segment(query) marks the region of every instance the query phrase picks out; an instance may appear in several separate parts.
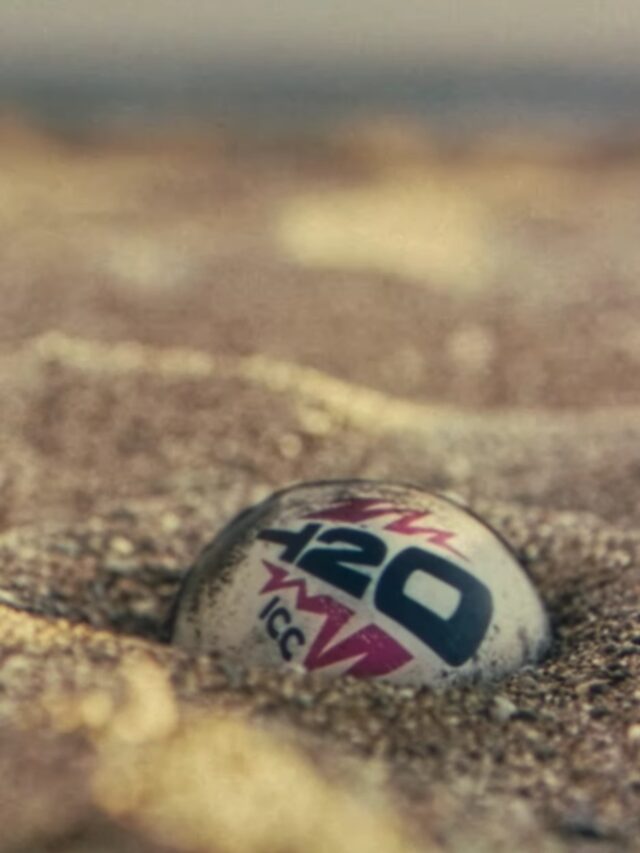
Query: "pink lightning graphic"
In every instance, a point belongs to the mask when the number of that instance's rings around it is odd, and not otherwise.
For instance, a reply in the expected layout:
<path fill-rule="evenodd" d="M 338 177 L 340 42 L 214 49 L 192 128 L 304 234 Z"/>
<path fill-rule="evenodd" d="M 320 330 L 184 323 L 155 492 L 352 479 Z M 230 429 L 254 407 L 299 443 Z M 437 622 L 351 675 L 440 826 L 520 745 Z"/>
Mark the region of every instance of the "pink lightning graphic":
<path fill-rule="evenodd" d="M 374 624 L 369 624 L 327 648 L 331 641 L 354 615 L 354 611 L 326 595 L 308 595 L 305 580 L 292 578 L 285 569 L 263 560 L 263 564 L 271 577 L 260 590 L 262 594 L 290 588 L 297 590 L 296 607 L 301 611 L 324 616 L 324 621 L 303 662 L 307 670 L 314 670 L 357 657 L 357 659 L 345 673 L 358 677 L 370 677 L 387 675 L 414 658 L 407 650 Z"/>
<path fill-rule="evenodd" d="M 436 545 L 465 560 L 468 558 L 449 543 L 455 537 L 455 533 L 440 528 L 429 526 L 417 526 L 418 522 L 427 518 L 432 512 L 396 507 L 380 499 L 354 498 L 347 498 L 324 510 L 308 514 L 305 518 L 321 520 L 339 521 L 356 524 L 375 518 L 391 515 L 400 516 L 396 519 L 385 525 L 384 529 L 406 535 L 425 535 L 430 543 Z"/>

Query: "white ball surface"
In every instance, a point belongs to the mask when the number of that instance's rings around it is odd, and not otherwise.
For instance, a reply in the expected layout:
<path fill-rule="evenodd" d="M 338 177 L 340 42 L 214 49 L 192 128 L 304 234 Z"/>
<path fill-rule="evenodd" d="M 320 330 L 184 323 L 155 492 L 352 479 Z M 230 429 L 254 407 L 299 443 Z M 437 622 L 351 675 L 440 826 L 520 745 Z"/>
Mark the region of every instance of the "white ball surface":
<path fill-rule="evenodd" d="M 469 679 L 492 680 L 538 660 L 550 646 L 550 631 L 545 609 L 530 579 L 509 548 L 488 526 L 450 499 L 410 486 L 370 481 L 329 481 L 302 484 L 280 492 L 238 516 L 206 547 L 185 579 L 175 611 L 173 642 L 188 650 L 215 651 L 235 663 L 268 667 L 292 666 L 333 676 L 344 675 L 384 679 L 398 684 L 444 686 Z"/>

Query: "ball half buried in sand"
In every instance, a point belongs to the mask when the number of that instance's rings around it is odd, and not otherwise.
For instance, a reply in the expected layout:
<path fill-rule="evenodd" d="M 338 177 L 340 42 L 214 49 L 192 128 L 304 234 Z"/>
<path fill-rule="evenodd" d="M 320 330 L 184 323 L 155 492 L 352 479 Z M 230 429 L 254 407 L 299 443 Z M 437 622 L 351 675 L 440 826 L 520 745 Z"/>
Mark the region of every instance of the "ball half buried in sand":
<path fill-rule="evenodd" d="M 550 644 L 550 629 L 544 607 L 527 574 L 501 539 L 480 520 L 449 499 L 410 486 L 368 481 L 332 481 L 301 484 L 277 493 L 237 517 L 207 546 L 186 576 L 175 609 L 173 643 L 189 650 L 213 651 L 238 664 L 272 667 L 293 666 L 332 675 L 380 678 L 399 684 L 443 686 L 464 680 L 497 678 L 540 658 Z"/>

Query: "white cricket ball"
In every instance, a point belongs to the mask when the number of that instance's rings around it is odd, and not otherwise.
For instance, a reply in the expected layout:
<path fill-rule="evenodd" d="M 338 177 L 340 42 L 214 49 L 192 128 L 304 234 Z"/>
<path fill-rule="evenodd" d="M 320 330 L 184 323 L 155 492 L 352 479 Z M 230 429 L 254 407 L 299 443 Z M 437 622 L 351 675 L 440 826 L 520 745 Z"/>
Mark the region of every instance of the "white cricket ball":
<path fill-rule="evenodd" d="M 172 642 L 189 650 L 216 651 L 236 663 L 273 667 L 292 665 L 333 676 L 340 675 L 383 679 L 399 684 L 443 686 L 469 679 L 494 679 L 540 659 L 550 644 L 549 622 L 542 603 L 530 579 L 508 546 L 485 523 L 446 497 L 406 485 L 354 480 L 304 483 L 279 492 L 239 515 L 206 547 L 184 579 L 175 610 Z"/>

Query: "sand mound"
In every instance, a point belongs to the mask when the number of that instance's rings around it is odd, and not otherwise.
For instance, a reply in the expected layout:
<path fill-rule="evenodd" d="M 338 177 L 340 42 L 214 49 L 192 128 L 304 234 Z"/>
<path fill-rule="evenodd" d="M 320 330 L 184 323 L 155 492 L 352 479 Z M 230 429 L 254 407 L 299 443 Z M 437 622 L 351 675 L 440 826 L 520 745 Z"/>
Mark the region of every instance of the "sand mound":
<path fill-rule="evenodd" d="M 632 849 L 640 830 L 640 389 L 637 382 L 638 247 L 629 236 L 639 202 L 626 191 L 636 162 L 568 161 L 462 154 L 457 161 L 418 148 L 411 165 L 370 158 L 334 140 L 290 147 L 217 142 L 192 149 L 62 144 L 2 156 L 14 165 L 2 213 L 0 348 L 0 763 L 6 784 L 0 797 L 1 847 L 7 850 L 323 851 L 328 850 L 557 850 L 600 842 L 599 849 Z M 441 693 L 371 683 L 242 669 L 214 656 L 190 656 L 165 644 L 163 626 L 182 574 L 204 543 L 240 508 L 293 481 L 329 477 L 387 478 L 456 491 L 505 535 L 531 572 L 551 611 L 555 640 L 549 659 L 502 682 Z M 454 206 L 447 221 L 460 224 L 454 248 L 420 252 L 417 234 L 408 234 L 414 261 L 410 271 L 396 263 L 400 234 L 385 235 L 394 206 L 429 224 L 443 200 Z M 386 215 L 372 219 L 379 245 L 371 265 L 360 248 L 336 238 L 341 224 L 392 198 Z M 461 281 L 459 256 L 446 269 L 448 253 L 465 253 L 463 225 L 473 220 L 473 257 L 490 254 L 477 288 Z M 419 172 L 423 176 L 409 207 L 399 203 Z M 609 204 L 606 223 L 596 212 Z"/>

